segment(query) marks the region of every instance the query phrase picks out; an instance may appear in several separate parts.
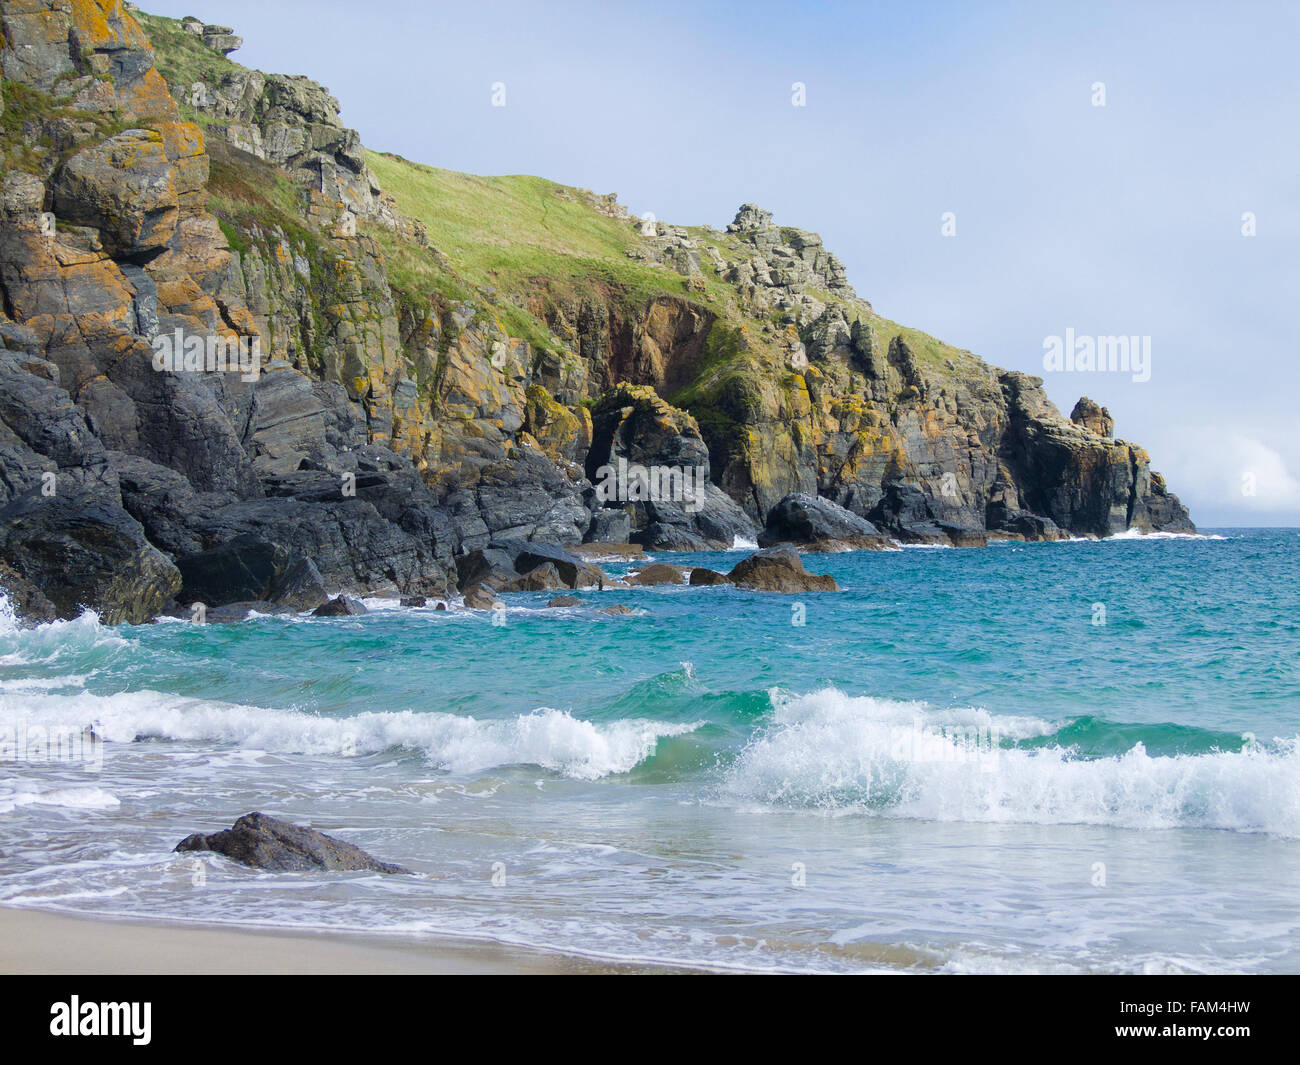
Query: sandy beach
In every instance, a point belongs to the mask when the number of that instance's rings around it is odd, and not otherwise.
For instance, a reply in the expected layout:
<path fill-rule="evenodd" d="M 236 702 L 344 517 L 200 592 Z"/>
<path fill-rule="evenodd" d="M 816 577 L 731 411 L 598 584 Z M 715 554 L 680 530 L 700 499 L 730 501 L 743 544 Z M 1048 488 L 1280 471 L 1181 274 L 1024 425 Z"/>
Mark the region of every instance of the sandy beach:
<path fill-rule="evenodd" d="M 0 975 L 196 974 L 221 975 L 433 974 L 438 975 L 654 973 L 668 970 L 650 966 L 624 966 L 510 946 L 429 937 L 400 940 L 334 933 L 305 933 L 170 923 L 97 919 L 0 906 Z"/>

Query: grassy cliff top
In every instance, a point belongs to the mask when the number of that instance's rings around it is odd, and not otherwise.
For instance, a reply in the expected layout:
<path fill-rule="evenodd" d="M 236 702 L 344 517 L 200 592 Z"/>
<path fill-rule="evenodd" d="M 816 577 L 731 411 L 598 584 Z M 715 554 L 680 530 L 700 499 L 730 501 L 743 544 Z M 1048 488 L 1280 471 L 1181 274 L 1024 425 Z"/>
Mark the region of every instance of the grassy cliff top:
<path fill-rule="evenodd" d="M 764 366 L 773 371 L 786 363 L 789 319 L 776 312 L 756 314 L 745 309 L 734 286 L 723 279 L 712 258 L 701 253 L 701 275 L 690 279 L 647 254 L 638 219 L 608 213 L 605 203 L 588 191 L 527 175 L 483 177 L 411 162 L 396 155 L 367 150 L 365 159 L 402 214 L 423 224 L 436 254 L 378 223 L 364 226 L 384 250 L 393 287 L 406 297 L 477 301 L 485 289 L 494 294 L 495 312 L 510 332 L 541 346 L 549 346 L 550 330 L 526 308 L 553 297 L 578 296 L 593 288 L 635 306 L 662 295 L 690 299 L 717 317 L 722 327 L 707 360 L 713 378 L 729 369 L 748 373 Z M 209 111 L 191 106 L 188 93 L 195 83 L 215 84 L 243 67 L 207 47 L 176 20 L 140 12 L 136 15 L 154 47 L 157 67 L 170 86 L 183 116 L 209 130 L 217 122 Z M 808 290 L 817 300 L 841 307 L 849 321 L 861 320 L 871 329 L 876 347 L 884 351 L 893 337 L 902 336 L 926 373 L 940 379 L 987 379 L 991 369 L 972 354 L 876 314 L 863 302 L 845 300 L 823 291 Z M 680 226 L 702 249 L 715 248 L 725 267 L 755 254 L 739 237 L 708 226 Z M 224 219 L 248 205 L 232 201 L 230 167 L 217 166 L 224 180 L 211 190 L 213 212 Z M 277 188 L 276 207 L 284 208 L 287 196 Z"/>

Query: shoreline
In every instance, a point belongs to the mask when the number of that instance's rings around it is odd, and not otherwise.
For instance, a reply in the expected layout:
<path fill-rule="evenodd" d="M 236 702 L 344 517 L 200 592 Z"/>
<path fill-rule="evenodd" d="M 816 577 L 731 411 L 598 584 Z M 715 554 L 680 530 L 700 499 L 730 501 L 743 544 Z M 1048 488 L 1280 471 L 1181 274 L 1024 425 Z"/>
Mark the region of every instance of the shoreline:
<path fill-rule="evenodd" d="M 434 935 L 403 937 L 336 931 L 307 931 L 74 914 L 23 907 L 0 906 L 0 975 L 613 975 L 682 973 L 700 971 L 664 964 L 603 961 L 534 948 Z"/>

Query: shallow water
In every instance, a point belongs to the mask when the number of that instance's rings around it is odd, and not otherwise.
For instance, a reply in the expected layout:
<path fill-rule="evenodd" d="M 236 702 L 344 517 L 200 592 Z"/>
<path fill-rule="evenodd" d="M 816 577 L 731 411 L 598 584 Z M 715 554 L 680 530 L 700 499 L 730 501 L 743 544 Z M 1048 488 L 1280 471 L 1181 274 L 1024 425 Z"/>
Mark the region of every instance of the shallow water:
<path fill-rule="evenodd" d="M 229 626 L 176 623 L 104 629 L 92 616 L 22 632 L 0 614 L 0 842 L 0 902 L 100 913 L 292 926 L 464 934 L 605 956 L 763 969 L 1007 971 L 1295 971 L 1300 968 L 1300 602 L 1295 529 L 1165 538 L 806 556 L 808 568 L 834 574 L 844 592 L 800 597 L 681 587 L 579 593 L 583 607 L 541 611 L 548 594 L 514 596 L 501 625 L 490 614 L 405 610 L 390 602 L 362 619 L 265 618 Z M 417 878 L 264 874 L 170 850 L 188 832 L 223 827 L 254 808 L 327 830 L 418 871 Z M 672 556 L 724 570 L 743 554 Z M 638 609 L 626 618 L 595 613 L 614 602 Z M 48 753 L 40 729 L 64 742 Z"/>

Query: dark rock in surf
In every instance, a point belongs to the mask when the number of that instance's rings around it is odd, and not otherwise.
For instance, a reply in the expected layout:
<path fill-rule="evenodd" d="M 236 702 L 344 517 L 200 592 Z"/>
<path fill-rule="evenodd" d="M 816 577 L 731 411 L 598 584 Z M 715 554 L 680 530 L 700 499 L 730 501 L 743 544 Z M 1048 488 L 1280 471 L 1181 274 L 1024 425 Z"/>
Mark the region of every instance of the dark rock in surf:
<path fill-rule="evenodd" d="M 341 595 L 316 608 L 312 613 L 314 617 L 331 617 L 358 616 L 367 614 L 368 610 L 360 601 L 350 597 Z"/>
<path fill-rule="evenodd" d="M 273 871 L 368 871 L 392 874 L 411 874 L 411 870 L 396 864 L 380 861 L 354 845 L 317 831 L 254 812 L 239 818 L 231 828 L 208 835 L 197 833 L 190 835 L 175 847 L 175 852 L 213 852 L 258 869 Z"/>

